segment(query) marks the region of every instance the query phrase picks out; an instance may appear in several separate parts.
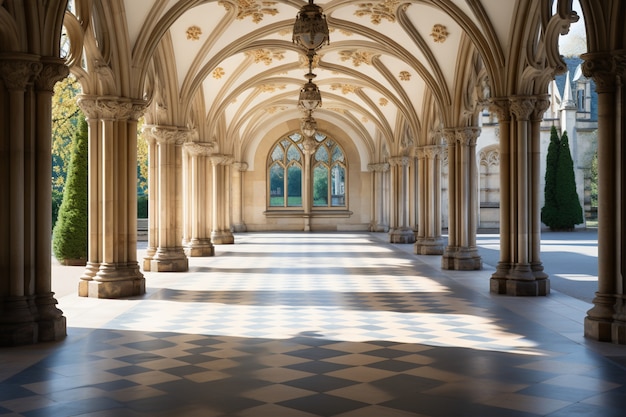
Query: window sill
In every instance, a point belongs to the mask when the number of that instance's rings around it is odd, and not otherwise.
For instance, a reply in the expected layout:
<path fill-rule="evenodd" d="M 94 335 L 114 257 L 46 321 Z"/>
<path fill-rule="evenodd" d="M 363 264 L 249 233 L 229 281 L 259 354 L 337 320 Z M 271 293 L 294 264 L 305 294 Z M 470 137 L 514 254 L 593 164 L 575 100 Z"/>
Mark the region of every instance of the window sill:
<path fill-rule="evenodd" d="M 348 218 L 354 213 L 346 209 L 314 209 L 309 213 L 305 213 L 304 210 L 290 209 L 269 209 L 264 212 L 265 217 L 282 217 L 303 218 L 307 217 L 314 218 L 312 217 L 321 218 Z"/>

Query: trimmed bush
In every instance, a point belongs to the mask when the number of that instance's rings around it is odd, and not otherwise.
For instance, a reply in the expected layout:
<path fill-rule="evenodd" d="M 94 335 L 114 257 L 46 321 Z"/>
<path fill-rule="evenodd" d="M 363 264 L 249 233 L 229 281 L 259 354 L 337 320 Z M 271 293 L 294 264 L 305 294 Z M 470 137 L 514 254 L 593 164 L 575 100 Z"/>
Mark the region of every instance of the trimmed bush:
<path fill-rule="evenodd" d="M 550 142 L 547 153 L 546 162 L 545 184 L 544 191 L 544 206 L 541 211 L 541 221 L 550 227 L 552 225 L 558 222 L 559 211 L 556 193 L 557 184 L 556 183 L 560 141 L 556 127 L 552 126 L 551 131 Z"/>
<path fill-rule="evenodd" d="M 58 218 L 53 230 L 53 236 L 52 247 L 54 255 L 59 262 L 70 265 L 85 265 L 87 260 L 88 230 L 88 167 L 87 163 L 88 157 L 88 126 L 85 118 L 81 116 L 77 130 L 74 135 L 72 152 L 61 205 L 59 211 Z"/>

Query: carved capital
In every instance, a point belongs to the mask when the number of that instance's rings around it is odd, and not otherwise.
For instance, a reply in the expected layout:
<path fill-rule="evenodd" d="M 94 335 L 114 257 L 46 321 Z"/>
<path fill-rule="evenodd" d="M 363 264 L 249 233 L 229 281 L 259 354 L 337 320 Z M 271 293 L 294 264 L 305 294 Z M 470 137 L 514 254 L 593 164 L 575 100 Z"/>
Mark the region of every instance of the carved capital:
<path fill-rule="evenodd" d="M 511 114 L 510 103 L 509 98 L 491 98 L 488 102 L 489 110 L 497 115 L 498 121 L 503 122 L 510 121 Z"/>
<path fill-rule="evenodd" d="M 137 120 L 143 113 L 146 107 L 146 102 L 142 100 L 132 100 L 125 98 L 106 96 L 98 96 L 80 95 L 77 100 L 77 103 L 85 115 L 87 119 L 112 120 Z"/>
<path fill-rule="evenodd" d="M 188 142 L 184 144 L 184 149 L 190 154 L 194 156 L 209 156 L 215 154 L 218 150 L 218 146 L 216 142 Z"/>
<path fill-rule="evenodd" d="M 584 60 L 582 67 L 582 71 L 585 76 L 593 79 L 596 85 L 596 91 L 599 93 L 609 93 L 615 91 L 618 72 L 618 61 L 614 55 L 607 53 L 589 53 L 581 55 Z"/>
<path fill-rule="evenodd" d="M 228 155 L 219 154 L 219 155 L 214 154 L 214 155 L 209 156 L 209 158 L 213 166 L 224 165 L 229 165 L 233 163 L 234 162 L 234 158 L 232 156 Z"/>
<path fill-rule="evenodd" d="M 175 126 L 149 125 L 145 125 L 143 130 L 146 135 L 160 145 L 173 144 L 179 146 L 190 140 L 191 135 L 191 131 L 187 129 L 182 129 Z"/>
<path fill-rule="evenodd" d="M 467 146 L 475 146 L 478 138 L 481 132 L 481 128 L 477 127 L 464 127 L 455 129 L 455 136 L 457 141 L 460 145 Z"/>
<path fill-rule="evenodd" d="M 456 137 L 456 130 L 451 128 L 447 128 L 442 130 L 442 140 L 445 145 L 450 146 L 455 146 L 457 142 Z"/>
<path fill-rule="evenodd" d="M 390 165 L 389 163 L 372 163 L 368 164 L 368 171 L 373 172 L 385 172 L 389 171 Z"/>
<path fill-rule="evenodd" d="M 550 100 L 547 94 L 545 95 L 537 96 L 536 98 L 535 107 L 531 115 L 531 121 L 539 121 L 543 120 L 543 116 L 550 105 Z"/>
<path fill-rule="evenodd" d="M 535 105 L 536 99 L 533 97 L 519 96 L 510 97 L 510 106 L 511 112 L 518 120 L 525 121 L 529 120 L 532 113 L 535 109 Z"/>
<path fill-rule="evenodd" d="M 431 160 L 433 160 L 438 157 L 441 157 L 443 152 L 443 147 L 439 145 L 427 145 L 429 146 L 424 146 L 416 149 L 424 156 L 421 157 Z"/>
<path fill-rule="evenodd" d="M 36 86 L 38 90 L 52 92 L 56 83 L 69 75 L 69 68 L 63 60 L 55 60 L 53 61 L 43 62 L 41 71 L 35 80 Z"/>
<path fill-rule="evenodd" d="M 232 165 L 233 168 L 238 171 L 243 172 L 247 171 L 248 167 L 248 163 L 244 162 L 233 162 Z"/>
<path fill-rule="evenodd" d="M 390 157 L 389 160 L 389 164 L 392 166 L 406 166 L 410 165 L 411 160 L 412 159 L 406 156 L 397 156 L 395 157 Z"/>
<path fill-rule="evenodd" d="M 38 61 L 33 60 L 28 56 L 23 56 L 25 57 L 14 59 L 10 58 L 6 59 L 0 59 L 0 76 L 8 90 L 17 91 L 24 91 L 28 85 L 32 83 L 34 79 L 38 76 L 42 69 L 43 65 Z"/>

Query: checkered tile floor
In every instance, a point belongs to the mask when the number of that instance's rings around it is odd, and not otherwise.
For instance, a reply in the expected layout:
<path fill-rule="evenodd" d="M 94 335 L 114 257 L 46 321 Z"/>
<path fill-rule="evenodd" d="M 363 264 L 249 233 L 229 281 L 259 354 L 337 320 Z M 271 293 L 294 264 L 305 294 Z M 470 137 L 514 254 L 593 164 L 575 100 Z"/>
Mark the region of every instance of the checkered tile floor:
<path fill-rule="evenodd" d="M 146 273 L 148 292 L 145 296 L 126 300 L 97 300 L 68 296 L 59 300 L 68 320 L 68 339 L 59 343 L 0 350 L 0 416 L 88 416 L 293 417 L 316 416 L 368 417 L 433 416 L 499 417 L 520 416 L 623 416 L 626 402 L 626 370 L 602 354 L 550 327 L 551 309 L 569 308 L 558 295 L 536 299 L 513 299 L 475 290 L 467 283 L 478 280 L 487 289 L 490 272 L 443 272 L 431 264 L 436 257 L 418 257 L 400 245 L 390 245 L 374 234 L 278 234 L 237 234 L 237 244 L 216 247 L 217 257 L 190 259 L 189 273 Z M 565 331 L 571 325 L 562 320 Z"/>

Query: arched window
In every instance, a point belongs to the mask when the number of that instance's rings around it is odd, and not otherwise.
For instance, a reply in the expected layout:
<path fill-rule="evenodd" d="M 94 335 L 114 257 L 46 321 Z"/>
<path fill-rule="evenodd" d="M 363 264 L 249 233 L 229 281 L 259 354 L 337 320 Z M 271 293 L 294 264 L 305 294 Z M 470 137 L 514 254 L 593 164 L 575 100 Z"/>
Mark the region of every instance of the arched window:
<path fill-rule="evenodd" d="M 272 151 L 268 162 L 269 204 L 270 207 L 302 207 L 302 174 L 303 168 L 302 135 L 295 133 L 280 140 L 274 147 Z"/>
<path fill-rule="evenodd" d="M 270 208 L 287 207 L 302 207 L 303 174 L 304 166 L 303 139 L 302 134 L 294 133 L 279 140 L 273 147 L 268 160 L 268 199 Z M 311 187 L 313 198 L 312 206 L 317 208 L 326 207 L 346 207 L 347 173 L 345 155 L 340 146 L 334 141 L 322 134 L 316 132 L 315 139 L 319 142 L 311 163 L 311 174 L 312 182 Z"/>
<path fill-rule="evenodd" d="M 338 144 L 324 135 L 318 133 L 315 138 L 319 143 L 318 147 L 312 161 L 313 175 L 313 207 L 346 207 L 346 167 L 345 154 Z"/>

